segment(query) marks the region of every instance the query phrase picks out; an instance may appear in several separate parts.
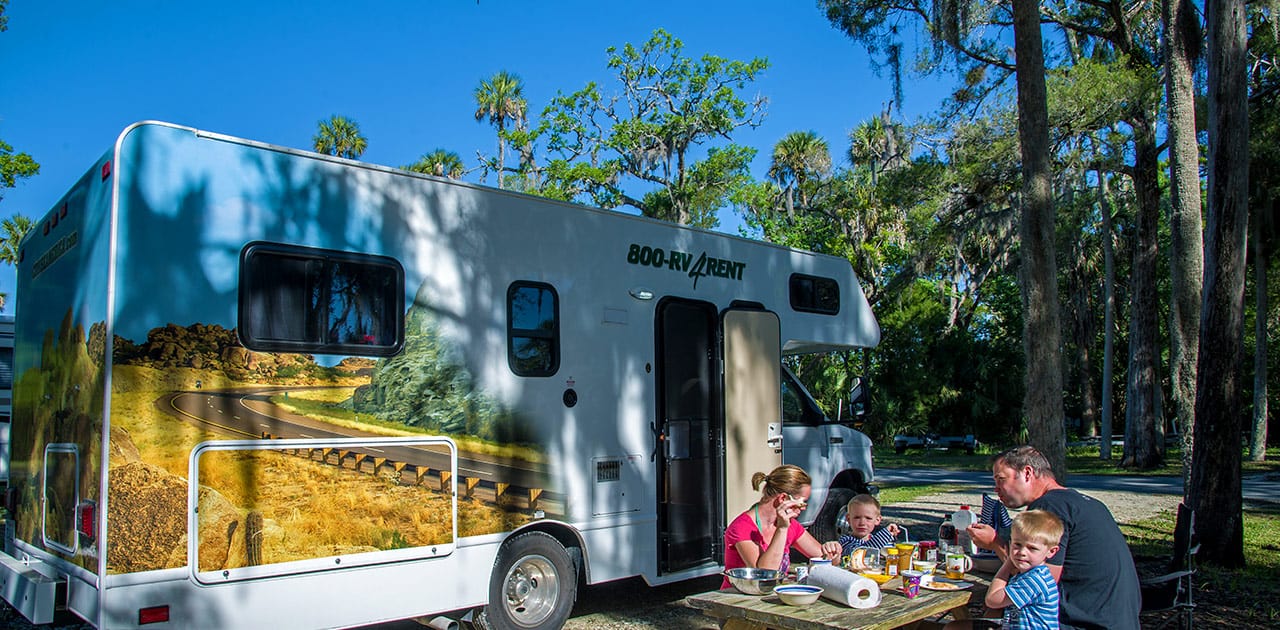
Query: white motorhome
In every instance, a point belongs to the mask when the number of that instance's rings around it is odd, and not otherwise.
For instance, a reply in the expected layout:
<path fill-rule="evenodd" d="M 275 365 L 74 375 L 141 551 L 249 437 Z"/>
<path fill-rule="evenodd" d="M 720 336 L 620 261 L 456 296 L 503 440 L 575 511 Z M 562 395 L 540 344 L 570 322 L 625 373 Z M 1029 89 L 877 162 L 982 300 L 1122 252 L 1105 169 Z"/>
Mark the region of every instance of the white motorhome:
<path fill-rule="evenodd" d="M 15 534 L 0 557 L 0 594 L 33 621 L 46 623 L 61 606 L 101 628 L 337 628 L 482 607 L 492 628 L 557 628 L 571 612 L 578 586 L 638 576 L 656 585 L 718 573 L 726 522 L 757 499 L 749 477 L 788 460 L 813 475 L 815 513 L 834 478 L 856 486 L 872 479 L 870 441 L 846 423 L 829 420 L 783 365 L 784 356 L 874 346 L 880 332 L 848 261 L 751 240 L 244 140 L 164 123 L 133 124 L 23 240 L 19 253 L 10 501 Z"/>

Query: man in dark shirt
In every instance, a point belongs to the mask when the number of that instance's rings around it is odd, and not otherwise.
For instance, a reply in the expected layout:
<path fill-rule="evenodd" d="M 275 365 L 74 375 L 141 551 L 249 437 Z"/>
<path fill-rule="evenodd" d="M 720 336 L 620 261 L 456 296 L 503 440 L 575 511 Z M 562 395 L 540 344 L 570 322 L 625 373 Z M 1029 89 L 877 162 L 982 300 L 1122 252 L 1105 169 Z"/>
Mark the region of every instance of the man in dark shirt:
<path fill-rule="evenodd" d="M 1141 601 L 1139 582 L 1133 560 L 1124 537 L 1109 510 L 1100 502 L 1058 483 L 1045 457 L 1031 446 L 1021 446 L 1002 453 L 993 460 L 993 476 L 997 493 L 1005 507 L 1046 510 L 1058 516 L 1065 526 L 1058 553 L 1048 560 L 1047 565 L 1058 582 L 1061 594 L 1059 620 L 1062 628 L 1138 630 Z M 978 546 L 994 551 L 1003 559 L 1007 554 L 1007 541 L 1001 540 L 990 525 L 976 524 L 967 530 Z"/>

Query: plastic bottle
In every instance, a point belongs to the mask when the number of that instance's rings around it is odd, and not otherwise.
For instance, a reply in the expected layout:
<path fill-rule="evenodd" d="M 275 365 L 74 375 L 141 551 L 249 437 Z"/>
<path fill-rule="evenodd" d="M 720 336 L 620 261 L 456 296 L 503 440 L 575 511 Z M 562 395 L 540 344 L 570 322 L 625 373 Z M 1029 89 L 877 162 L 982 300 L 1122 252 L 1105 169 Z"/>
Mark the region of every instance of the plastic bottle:
<path fill-rule="evenodd" d="M 938 540 L 938 550 L 945 550 L 948 546 L 957 544 L 956 535 L 957 531 L 954 525 L 950 514 L 946 514 L 939 529 Z"/>
<path fill-rule="evenodd" d="M 952 514 L 951 518 L 956 531 L 957 544 L 960 545 L 964 553 L 972 555 L 974 551 L 971 539 L 966 530 L 969 527 L 977 522 L 977 517 L 970 509 L 969 505 L 961 505 L 959 510 Z"/>

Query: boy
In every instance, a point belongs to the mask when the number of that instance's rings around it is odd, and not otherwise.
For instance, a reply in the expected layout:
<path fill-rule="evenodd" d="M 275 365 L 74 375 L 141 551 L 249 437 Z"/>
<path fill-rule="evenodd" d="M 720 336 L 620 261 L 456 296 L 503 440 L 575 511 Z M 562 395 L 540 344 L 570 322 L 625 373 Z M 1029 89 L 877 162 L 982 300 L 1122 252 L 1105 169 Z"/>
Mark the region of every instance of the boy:
<path fill-rule="evenodd" d="M 1008 628 L 1042 630 L 1054 630 L 1058 629 L 1059 594 L 1056 581 L 1045 563 L 1047 559 L 1057 553 L 1064 528 L 1061 519 L 1045 510 L 1027 510 L 1013 519 L 1008 557 L 992 581 L 984 601 L 988 608 L 1004 608 L 1003 627 Z"/>
<path fill-rule="evenodd" d="M 852 533 L 840 537 L 839 542 L 842 548 L 842 555 L 850 555 L 853 550 L 862 547 L 881 548 L 894 543 L 900 530 L 896 524 L 890 524 L 885 527 L 879 527 L 882 520 L 880 505 L 876 498 L 868 494 L 860 494 L 853 497 L 847 505 L 846 521 Z"/>

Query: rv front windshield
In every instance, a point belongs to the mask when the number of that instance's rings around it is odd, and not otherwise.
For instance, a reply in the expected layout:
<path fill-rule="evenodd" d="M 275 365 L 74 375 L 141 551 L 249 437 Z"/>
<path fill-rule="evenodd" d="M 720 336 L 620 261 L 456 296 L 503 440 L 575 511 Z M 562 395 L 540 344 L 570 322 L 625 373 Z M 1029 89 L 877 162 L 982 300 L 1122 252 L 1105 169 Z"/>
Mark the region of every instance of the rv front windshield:
<path fill-rule="evenodd" d="M 781 393 L 783 412 L 783 420 L 785 425 L 807 425 L 811 426 L 836 422 L 826 416 L 819 405 L 806 388 L 789 368 L 783 363 L 782 368 Z"/>

